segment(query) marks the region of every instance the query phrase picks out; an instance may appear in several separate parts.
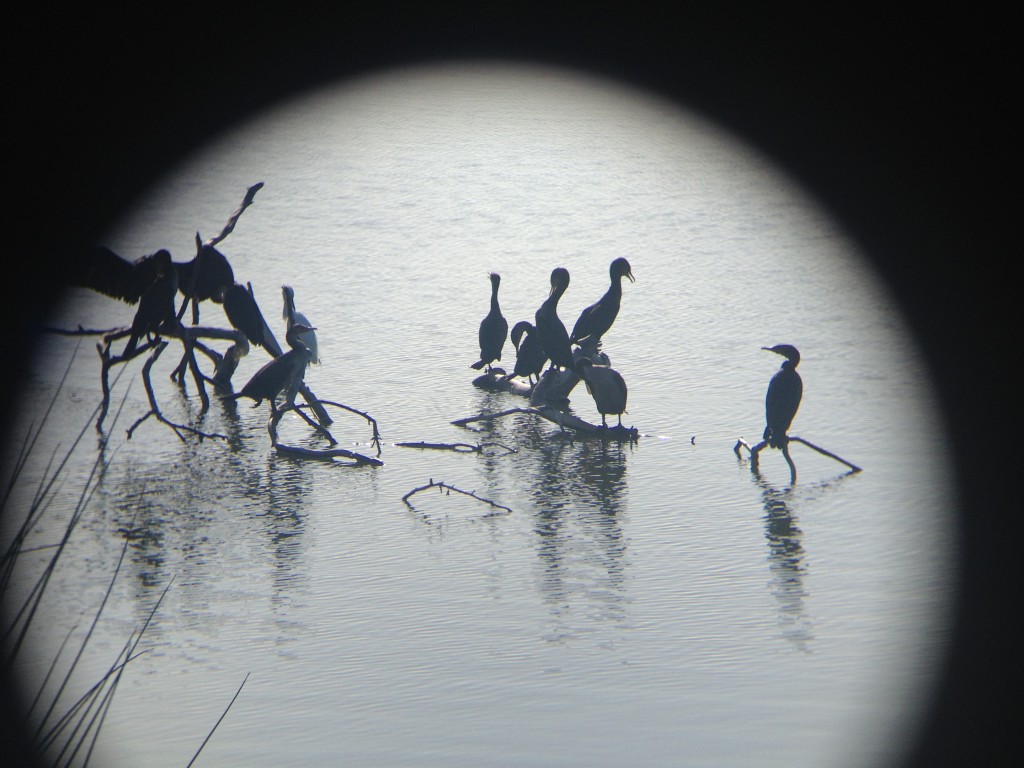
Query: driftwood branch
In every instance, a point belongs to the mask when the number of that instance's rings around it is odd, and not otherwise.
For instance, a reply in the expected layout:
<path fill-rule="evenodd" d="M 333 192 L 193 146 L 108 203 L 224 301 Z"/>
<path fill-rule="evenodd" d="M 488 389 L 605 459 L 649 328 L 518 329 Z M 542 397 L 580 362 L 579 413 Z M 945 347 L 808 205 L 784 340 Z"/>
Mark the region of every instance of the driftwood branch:
<path fill-rule="evenodd" d="M 325 427 L 315 422 L 302 411 L 306 406 L 287 404 L 279 409 L 271 401 L 271 417 L 268 423 L 268 431 L 272 445 L 279 454 L 299 458 L 325 461 L 340 457 L 351 459 L 358 465 L 383 466 L 384 462 L 377 458 L 373 458 L 351 451 L 337 447 L 337 442 Z M 326 437 L 331 445 L 329 449 L 310 449 L 287 445 L 280 442 L 277 430 L 281 418 L 289 411 L 294 411 L 319 433 Z M 372 421 L 376 435 L 376 423 L 371 417 L 361 414 Z M 341 407 L 348 407 L 332 403 Z"/>
<path fill-rule="evenodd" d="M 167 345 L 167 337 L 181 340 L 186 351 L 182 361 L 192 373 L 198 387 L 204 411 L 208 408 L 210 402 L 203 382 L 208 381 L 218 384 L 217 378 L 206 377 L 199 367 L 192 350 L 197 347 L 206 352 L 206 346 L 198 343 L 198 339 L 205 338 L 228 340 L 235 342 L 224 359 L 233 359 L 237 366 L 237 358 L 248 351 L 248 342 L 240 331 L 206 327 L 185 328 L 179 324 L 177 328 L 162 330 L 159 336 L 142 340 L 132 353 L 116 356 L 111 354 L 112 343 L 129 334 L 130 330 L 125 328 L 117 329 L 104 334 L 101 343 L 96 344 L 101 360 L 101 385 L 102 395 L 101 406 L 95 427 L 101 432 L 108 411 L 110 396 L 109 373 L 114 366 L 124 364 L 145 354 L 154 352 L 143 369 L 143 376 L 150 399 L 152 411 L 137 422 L 129 431 L 129 436 L 150 414 L 169 425 L 177 426 L 162 417 L 153 394 L 151 384 L 148 380 L 153 363 Z M 181 428 L 204 436 L 213 437 L 188 427 Z M 210 350 L 209 354 L 217 354 Z"/>
<path fill-rule="evenodd" d="M 252 203 L 256 193 L 264 186 L 264 182 L 259 182 L 249 187 L 241 204 L 230 217 L 219 235 L 202 243 L 207 246 L 214 246 L 226 238 L 233 230 L 238 220 L 242 214 Z"/>
<path fill-rule="evenodd" d="M 407 493 L 402 497 L 402 501 L 411 509 L 415 510 L 410 500 L 413 495 L 436 487 L 441 492 L 448 496 L 452 492 L 464 495 L 491 506 L 498 511 L 492 512 L 487 516 L 502 514 L 512 513 L 513 509 L 497 503 L 487 498 L 479 496 L 474 492 L 466 491 L 442 482 L 436 482 L 431 478 L 428 484 L 413 489 Z"/>
<path fill-rule="evenodd" d="M 371 445 L 377 449 L 378 458 L 382 452 L 382 447 L 381 438 L 377 421 L 367 413 L 341 403 L 325 400 L 317 401 L 322 405 L 336 407 L 348 411 L 365 419 L 372 427 Z M 304 393 L 304 386 L 299 392 Z M 332 423 L 329 419 L 328 423 Z"/>
<path fill-rule="evenodd" d="M 402 447 L 432 450 L 447 450 L 460 453 L 483 453 L 486 447 L 496 446 L 504 449 L 506 453 L 516 453 L 517 449 L 495 442 L 489 442 L 476 444 L 458 443 L 431 443 L 421 441 L 417 442 L 403 442 L 395 443 L 396 447 Z"/>
<path fill-rule="evenodd" d="M 453 421 L 452 425 L 470 428 L 470 424 L 482 421 L 488 421 L 518 413 L 534 414 L 558 425 L 563 434 L 569 429 L 575 434 L 606 439 L 634 442 L 639 439 L 639 430 L 634 427 L 595 425 L 552 405 L 541 405 L 530 407 L 519 407 L 488 414 L 482 414 Z"/>
<path fill-rule="evenodd" d="M 794 442 L 802 444 L 825 456 L 845 465 L 854 473 L 864 471 L 860 467 L 835 454 L 820 447 L 798 436 L 787 436 L 781 450 L 783 455 L 789 466 L 791 475 L 791 483 L 795 484 L 797 476 L 797 469 L 789 451 L 789 443 Z M 760 452 L 769 445 L 766 440 L 752 446 L 741 437 L 737 441 L 733 449 L 737 456 L 741 458 L 741 448 L 746 448 L 750 455 L 752 469 L 756 470 L 758 465 Z"/>
<path fill-rule="evenodd" d="M 184 442 L 185 438 L 182 433 L 186 432 L 198 436 L 201 440 L 205 438 L 228 439 L 223 435 L 212 433 L 207 433 L 189 426 L 175 423 L 163 416 L 158 406 L 150 375 L 152 366 L 169 343 L 165 341 L 160 341 L 143 366 L 142 376 L 150 405 L 150 410 L 136 421 L 127 431 L 127 438 L 131 439 L 134 432 L 145 420 L 152 416 L 172 429 L 178 438 Z"/>

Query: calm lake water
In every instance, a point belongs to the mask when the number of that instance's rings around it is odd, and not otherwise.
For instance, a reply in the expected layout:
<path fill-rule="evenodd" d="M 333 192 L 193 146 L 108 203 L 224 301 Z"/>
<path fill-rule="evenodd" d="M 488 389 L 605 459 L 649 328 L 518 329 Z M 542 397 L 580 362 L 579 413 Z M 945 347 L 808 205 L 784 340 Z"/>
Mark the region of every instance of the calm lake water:
<path fill-rule="evenodd" d="M 221 247 L 282 340 L 281 284 L 294 286 L 298 308 L 317 326 L 322 362 L 305 379 L 318 396 L 367 412 L 381 425 L 383 467 L 355 467 L 279 457 L 268 442 L 267 409 L 216 402 L 203 413 L 191 381 L 185 396 L 167 378 L 179 356 L 172 344 L 153 370 L 164 415 L 228 439 L 184 440 L 150 418 L 127 440 L 126 429 L 149 409 L 137 359 L 115 384 L 105 444 L 91 424 L 101 393 L 96 337 L 49 336 L 28 382 L 22 438 L 56 399 L 3 521 L 8 536 L 50 462 L 86 430 L 30 543 L 56 542 L 84 488 L 93 490 L 48 590 L 18 669 L 30 691 L 38 689 L 65 635 L 82 639 L 114 573 L 127 529 L 134 527 L 125 564 L 63 702 L 68 705 L 98 678 L 167 590 L 122 678 L 92 759 L 99 765 L 185 766 L 248 674 L 244 688 L 200 756 L 207 766 L 864 766 L 893 764 L 924 713 L 949 636 L 956 547 L 949 456 L 942 452 L 942 423 L 923 364 L 898 310 L 842 227 L 777 168 L 696 115 L 638 92 L 571 72 L 484 65 L 391 72 L 303 95 L 223 137 L 154 189 L 105 244 L 131 259 L 166 246 L 179 262 L 192 258 L 195 234 L 215 236 L 254 182 L 266 183 Z M 524 398 L 476 389 L 477 328 L 488 308 L 490 270 L 502 274 L 500 303 L 509 324 L 531 318 L 546 296 L 551 268 L 568 267 L 572 281 L 558 309 L 567 326 L 607 288 L 609 263 L 627 256 L 635 274 L 603 347 L 630 387 L 626 417 L 643 435 L 635 445 L 565 438 L 551 422 L 518 413 L 466 430 L 452 420 L 526 405 Z M 799 347 L 805 397 L 791 431 L 861 466 L 861 474 L 797 444 L 798 482 L 793 487 L 781 453 L 765 452 L 759 476 L 732 452 L 738 437 L 760 438 L 766 385 L 782 359 L 760 348 L 779 342 Z M 84 289 L 69 296 L 54 327 L 110 328 L 130 323 L 134 308 Z M 366 420 L 333 409 L 340 446 L 374 455 Z M 22 558 L 9 599 L 15 605 L 44 565 L 48 550 Z M 513 510 L 506 514 L 459 494 L 406 493 L 433 480 L 475 493 Z M 501 444 L 479 454 L 397 447 L 402 441 Z M 287 443 L 326 447 L 292 416 L 282 429 Z M 571 393 L 574 413 L 592 422 L 601 418 L 582 386 Z M 268 358 L 255 348 L 235 373 L 238 387 Z M 221 307 L 206 304 L 202 324 L 227 327 Z"/>

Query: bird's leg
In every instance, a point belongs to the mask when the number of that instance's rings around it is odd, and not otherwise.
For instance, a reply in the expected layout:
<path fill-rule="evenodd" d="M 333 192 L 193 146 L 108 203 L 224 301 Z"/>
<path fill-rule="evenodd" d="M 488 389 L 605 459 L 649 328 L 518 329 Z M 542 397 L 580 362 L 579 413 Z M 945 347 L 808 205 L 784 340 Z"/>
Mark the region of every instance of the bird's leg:
<path fill-rule="evenodd" d="M 783 437 L 782 448 L 782 453 L 790 468 L 791 474 L 791 485 L 795 485 L 797 478 L 797 471 L 796 466 L 791 457 L 789 451 L 789 440 L 788 435 Z"/>

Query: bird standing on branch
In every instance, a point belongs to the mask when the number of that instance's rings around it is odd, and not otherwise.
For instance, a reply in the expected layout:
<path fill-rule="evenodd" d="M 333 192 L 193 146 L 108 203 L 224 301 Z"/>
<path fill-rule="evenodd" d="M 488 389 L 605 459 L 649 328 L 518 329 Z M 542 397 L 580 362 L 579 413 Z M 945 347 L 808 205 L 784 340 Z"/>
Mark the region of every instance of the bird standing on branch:
<path fill-rule="evenodd" d="M 490 273 L 489 278 L 491 286 L 490 311 L 480 323 L 478 335 L 480 350 L 480 360 L 470 365 L 472 369 L 478 370 L 486 366 L 488 371 L 495 360 L 500 361 L 502 349 L 508 334 L 508 324 L 501 312 L 498 299 L 498 292 L 500 284 L 500 275 L 496 273 Z"/>
<path fill-rule="evenodd" d="M 257 371 L 238 393 L 226 395 L 224 399 L 232 400 L 247 397 L 255 401 L 254 407 L 258 406 L 264 399 L 270 400 L 272 413 L 277 411 L 276 399 L 282 392 L 286 393 L 285 404 L 292 405 L 295 397 L 302 384 L 306 368 L 310 358 L 310 351 L 301 341 L 302 334 L 315 329 L 301 324 L 296 324 L 287 330 L 286 340 L 290 347 L 289 351 L 270 361 Z"/>
<path fill-rule="evenodd" d="M 802 380 L 796 369 L 800 361 L 800 353 L 793 345 L 781 344 L 771 347 L 762 347 L 765 351 L 770 351 L 788 358 L 782 363 L 781 368 L 770 381 L 766 396 L 766 426 L 762 438 L 773 448 L 783 448 L 788 442 L 787 432 L 798 410 L 802 397 Z"/>
<path fill-rule="evenodd" d="M 303 343 L 310 351 L 310 363 L 320 364 L 317 339 L 312 324 L 305 315 L 295 309 L 294 291 L 291 286 L 282 285 L 283 309 L 282 315 L 290 329 L 294 324 L 300 324 L 311 328 L 300 336 Z"/>
<path fill-rule="evenodd" d="M 513 376 L 527 378 L 529 383 L 533 385 L 535 375 L 538 381 L 547 358 L 540 344 L 535 327 L 527 321 L 520 321 L 512 328 L 510 339 L 517 352 L 517 356 Z"/>
<path fill-rule="evenodd" d="M 570 277 L 568 270 L 563 267 L 557 267 L 552 272 L 550 278 L 551 289 L 547 298 L 535 314 L 535 323 L 538 339 L 546 357 L 551 361 L 551 368 L 561 367 L 570 370 L 575 366 L 568 333 L 557 313 L 557 304 L 569 285 Z"/>
<path fill-rule="evenodd" d="M 235 284 L 234 273 L 226 257 L 218 250 L 212 246 L 202 244 L 197 232 L 196 238 L 197 254 L 192 260 L 175 264 L 178 274 L 178 289 L 186 299 L 178 313 L 179 317 L 183 316 L 187 306 L 191 301 L 193 326 L 199 324 L 199 302 L 209 300 L 222 304 L 226 290 Z"/>
<path fill-rule="evenodd" d="M 570 344 L 593 343 L 596 349 L 596 344 L 612 325 L 620 309 L 622 293 L 622 278 L 627 277 L 631 282 L 635 282 L 629 262 L 621 256 L 612 261 L 609 268 L 610 278 L 610 286 L 604 295 L 595 303 L 583 310 L 576 323 L 570 336 Z"/>
<path fill-rule="evenodd" d="M 584 357 L 577 361 L 575 368 L 576 372 L 586 385 L 588 391 L 594 399 L 598 410 L 602 418 L 602 427 L 607 427 L 606 420 L 606 415 L 616 415 L 618 419 L 618 426 L 622 428 L 621 415 L 626 411 L 627 399 L 627 387 L 623 378 L 617 371 L 608 366 L 595 365 L 591 359 Z"/>

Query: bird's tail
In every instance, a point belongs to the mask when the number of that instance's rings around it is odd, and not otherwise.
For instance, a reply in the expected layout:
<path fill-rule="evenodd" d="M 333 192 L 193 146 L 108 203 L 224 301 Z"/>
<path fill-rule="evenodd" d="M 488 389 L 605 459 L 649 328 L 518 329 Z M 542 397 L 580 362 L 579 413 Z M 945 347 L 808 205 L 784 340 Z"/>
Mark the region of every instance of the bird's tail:
<path fill-rule="evenodd" d="M 475 370 L 479 370 L 483 368 L 485 364 L 484 360 L 480 360 L 470 365 L 470 367 Z"/>

